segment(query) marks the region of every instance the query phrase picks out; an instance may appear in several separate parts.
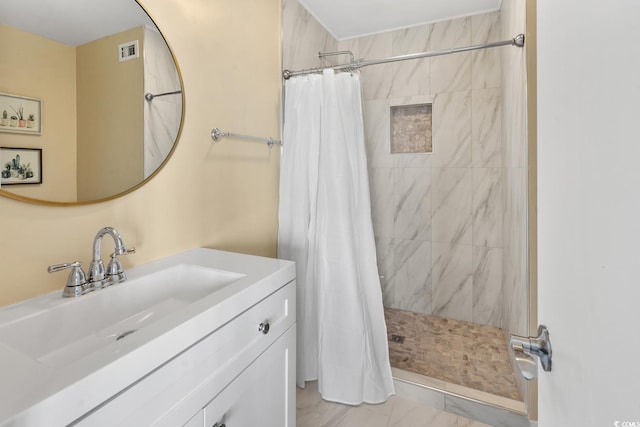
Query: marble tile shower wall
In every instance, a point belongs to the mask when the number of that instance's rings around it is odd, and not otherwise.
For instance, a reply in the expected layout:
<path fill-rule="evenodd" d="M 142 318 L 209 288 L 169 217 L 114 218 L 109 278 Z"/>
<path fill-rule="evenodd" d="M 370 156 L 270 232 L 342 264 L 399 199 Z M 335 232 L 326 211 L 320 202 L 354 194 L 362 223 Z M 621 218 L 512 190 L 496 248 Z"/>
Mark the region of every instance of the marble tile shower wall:
<path fill-rule="evenodd" d="M 501 49 L 503 113 L 501 134 L 503 142 L 502 153 L 504 166 L 503 181 L 504 198 L 503 241 L 503 280 L 504 288 L 503 299 L 504 327 L 508 332 L 526 336 L 529 335 L 528 324 L 528 223 L 527 211 L 528 207 L 527 109 L 526 88 L 526 43 L 524 49 Z M 502 38 L 510 38 L 520 33 L 525 33 L 526 23 L 526 0 L 503 0 L 501 10 Z M 528 401 L 528 386 L 520 376 L 516 375 L 521 395 Z"/>
<path fill-rule="evenodd" d="M 282 0 L 282 53 L 283 69 L 298 70 L 317 67 L 321 65 L 317 54 L 321 51 L 337 51 L 337 42 L 325 28 L 299 4 L 297 0 Z"/>
<path fill-rule="evenodd" d="M 487 50 L 426 59 L 374 66 L 362 70 L 365 130 L 370 177 L 372 210 L 384 301 L 386 306 L 501 327 L 504 316 L 502 305 L 503 220 L 501 122 L 501 68 L 499 52 Z M 499 13 L 491 13 L 338 42 L 338 50 L 351 50 L 359 58 L 373 59 L 431 50 L 436 50 L 500 40 Z M 433 154 L 390 154 L 390 106 L 426 103 L 433 102 Z"/>
<path fill-rule="evenodd" d="M 513 284 L 519 267 L 505 267 L 505 244 L 512 248 L 520 244 L 521 237 L 512 237 L 514 211 L 521 211 L 512 194 L 505 198 L 505 187 L 510 176 L 505 166 L 514 152 L 503 147 L 505 117 L 510 121 L 512 113 L 503 111 L 502 98 L 513 94 L 503 88 L 502 48 L 457 54 L 448 56 L 367 67 L 361 71 L 364 114 L 372 208 L 384 302 L 389 307 L 405 309 L 510 329 L 509 323 L 522 310 L 509 308 L 521 293 L 504 289 L 503 275 Z M 470 45 L 509 38 L 501 29 L 501 14 L 497 12 L 338 42 L 295 0 L 283 0 L 283 68 L 293 70 L 320 66 L 317 51 L 351 50 L 358 58 L 373 59 L 396 55 Z M 415 104 L 433 102 L 433 154 L 390 154 L 390 106 Z M 326 60 L 339 63 L 344 57 Z"/>
<path fill-rule="evenodd" d="M 502 92 L 505 103 L 502 132 L 505 172 L 503 176 L 504 198 L 503 246 L 505 250 L 505 259 L 503 273 L 503 278 L 505 285 L 505 329 L 517 334 L 528 335 L 528 288 L 527 284 L 528 262 L 527 218 L 528 190 L 526 86 L 526 60 L 525 49 L 507 49 L 502 52 L 503 81 Z M 512 37 L 516 34 L 525 32 L 526 20 L 526 4 L 524 0 L 505 0 L 502 5 L 503 37 Z"/>

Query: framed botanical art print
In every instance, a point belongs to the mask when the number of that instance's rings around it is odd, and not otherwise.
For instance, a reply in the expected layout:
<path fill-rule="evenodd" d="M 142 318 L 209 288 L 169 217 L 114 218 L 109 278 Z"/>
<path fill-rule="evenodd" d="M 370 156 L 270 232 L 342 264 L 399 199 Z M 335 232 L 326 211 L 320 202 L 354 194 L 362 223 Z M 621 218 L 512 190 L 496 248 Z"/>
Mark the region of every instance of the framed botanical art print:
<path fill-rule="evenodd" d="M 42 103 L 39 99 L 2 93 L 0 93 L 0 132 L 5 132 L 42 135 Z"/>
<path fill-rule="evenodd" d="M 42 184 L 42 149 L 22 148 L 12 148 L 2 147 L 0 150 L 0 186 L 20 184 Z"/>

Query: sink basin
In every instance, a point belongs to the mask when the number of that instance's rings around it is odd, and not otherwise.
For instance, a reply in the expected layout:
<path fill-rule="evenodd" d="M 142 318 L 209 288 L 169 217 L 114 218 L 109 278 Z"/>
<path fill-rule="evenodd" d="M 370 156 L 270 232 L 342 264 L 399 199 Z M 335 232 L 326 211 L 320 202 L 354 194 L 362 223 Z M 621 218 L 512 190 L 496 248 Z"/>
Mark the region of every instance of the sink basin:
<path fill-rule="evenodd" d="M 122 341 L 139 330 L 239 280 L 245 275 L 185 263 L 181 263 L 137 277 L 130 278 L 127 282 L 65 302 L 54 307 L 45 309 L 0 327 L 0 342 L 45 365 L 56 368 L 64 366 L 114 343 Z"/>

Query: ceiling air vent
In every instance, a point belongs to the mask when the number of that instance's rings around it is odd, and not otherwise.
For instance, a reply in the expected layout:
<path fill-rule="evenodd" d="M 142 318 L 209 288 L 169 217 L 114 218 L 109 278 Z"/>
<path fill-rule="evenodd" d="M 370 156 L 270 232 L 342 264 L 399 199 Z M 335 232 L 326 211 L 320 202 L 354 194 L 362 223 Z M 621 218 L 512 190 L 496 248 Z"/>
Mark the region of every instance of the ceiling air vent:
<path fill-rule="evenodd" d="M 139 57 L 138 40 L 133 41 L 121 44 L 118 47 L 118 56 L 120 62 L 125 61 Z"/>

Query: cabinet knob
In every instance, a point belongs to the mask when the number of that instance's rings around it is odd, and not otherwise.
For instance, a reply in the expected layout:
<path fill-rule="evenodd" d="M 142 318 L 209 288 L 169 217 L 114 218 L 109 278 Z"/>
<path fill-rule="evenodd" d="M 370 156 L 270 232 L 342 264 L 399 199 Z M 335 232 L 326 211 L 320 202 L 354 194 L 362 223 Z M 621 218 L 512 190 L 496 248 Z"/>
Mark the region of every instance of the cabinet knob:
<path fill-rule="evenodd" d="M 260 323 L 258 330 L 260 332 L 261 332 L 266 335 L 269 332 L 270 326 L 268 321 L 264 321 L 266 322 Z"/>

